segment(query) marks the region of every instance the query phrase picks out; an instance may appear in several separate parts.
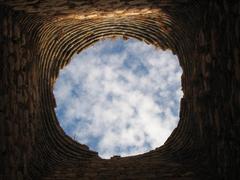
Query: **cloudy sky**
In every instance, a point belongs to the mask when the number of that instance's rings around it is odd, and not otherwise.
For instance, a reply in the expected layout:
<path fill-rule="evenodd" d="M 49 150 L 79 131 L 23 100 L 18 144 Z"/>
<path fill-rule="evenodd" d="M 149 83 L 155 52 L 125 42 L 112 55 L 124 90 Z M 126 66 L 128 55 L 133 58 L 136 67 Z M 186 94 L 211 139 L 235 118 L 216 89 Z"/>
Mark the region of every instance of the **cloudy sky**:
<path fill-rule="evenodd" d="M 91 149 L 97 151 L 102 158 L 109 158 L 114 155 L 128 156 L 146 152 L 162 145 L 166 140 L 177 125 L 179 118 L 179 103 L 182 96 L 180 77 L 182 73 L 177 57 L 170 50 L 164 51 L 134 39 L 124 40 L 120 39 L 114 40 L 107 39 L 98 42 L 93 46 L 86 49 L 73 57 L 71 62 L 61 71 L 54 88 L 54 94 L 57 102 L 56 113 L 61 126 L 67 134 L 80 143 L 88 145 Z"/>

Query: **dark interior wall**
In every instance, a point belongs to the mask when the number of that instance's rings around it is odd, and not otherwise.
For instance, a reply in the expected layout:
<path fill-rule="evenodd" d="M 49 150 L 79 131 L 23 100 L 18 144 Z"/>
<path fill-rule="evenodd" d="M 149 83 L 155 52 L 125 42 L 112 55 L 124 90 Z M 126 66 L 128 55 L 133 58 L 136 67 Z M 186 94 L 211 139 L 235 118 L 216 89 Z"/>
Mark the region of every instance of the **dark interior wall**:
<path fill-rule="evenodd" d="M 221 178 L 226 179 L 239 179 L 239 159 L 240 155 L 239 132 L 239 109 L 240 96 L 239 71 L 240 67 L 239 62 L 240 53 L 239 49 L 240 45 L 239 38 L 240 33 L 239 20 L 240 5 L 239 2 L 226 2 L 228 1 L 217 2 L 211 1 L 208 5 L 203 16 L 203 24 L 198 33 L 198 46 L 196 46 L 196 54 L 200 54 L 199 59 L 195 66 L 195 72 L 193 77 L 196 84 L 194 88 L 195 92 L 194 94 L 196 98 L 195 103 L 195 111 L 201 132 L 205 150 L 209 157 L 209 159 L 214 165 Z"/>
<path fill-rule="evenodd" d="M 1 106 L 0 115 L 1 119 L 0 123 L 1 131 L 1 178 L 6 179 L 16 179 L 16 175 L 19 179 L 23 179 L 23 174 L 27 174 L 27 167 L 28 161 L 31 157 L 36 139 L 36 135 L 38 131 L 37 123 L 39 122 L 39 115 L 38 111 L 39 103 L 39 97 L 37 83 L 36 81 L 38 74 L 32 63 L 34 59 L 30 47 L 29 39 L 26 34 L 22 33 L 19 26 L 14 18 L 14 13 L 5 8 L 1 8 L 1 54 L 1 81 Z"/>
<path fill-rule="evenodd" d="M 1 152 L 0 177 L 7 180 L 26 179 L 159 179 L 239 179 L 240 164 L 239 119 L 239 108 L 240 96 L 239 92 L 240 68 L 240 45 L 239 41 L 240 31 L 240 3 L 223 1 L 199 2 L 193 0 L 157 1 L 98 1 L 94 2 L 86 1 L 68 1 L 60 0 L 45 2 L 19 0 L 15 1 L 0 2 L 0 32 L 1 38 L 0 83 L 0 124 Z M 132 157 L 120 158 L 113 158 L 109 160 L 100 159 L 95 152 L 89 151 L 88 147 L 74 141 L 64 133 L 59 125 L 54 112 L 55 102 L 52 92 L 52 88 L 60 69 L 67 65 L 72 55 L 89 46 L 100 39 L 115 36 L 127 38 L 132 37 L 153 44 L 157 47 L 164 49 L 170 48 L 178 55 L 183 69 L 182 84 L 184 95 L 181 101 L 180 121 L 177 127 L 164 145 L 148 153 Z"/>

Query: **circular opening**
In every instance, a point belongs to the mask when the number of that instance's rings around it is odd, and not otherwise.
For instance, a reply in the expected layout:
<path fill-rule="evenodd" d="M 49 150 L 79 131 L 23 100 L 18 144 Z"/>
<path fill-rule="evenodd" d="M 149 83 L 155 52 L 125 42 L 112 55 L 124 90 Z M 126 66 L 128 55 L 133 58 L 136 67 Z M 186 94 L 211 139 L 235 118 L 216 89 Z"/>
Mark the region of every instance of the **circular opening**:
<path fill-rule="evenodd" d="M 141 154 L 160 146 L 165 142 L 178 123 L 179 117 L 180 98 L 182 97 L 181 84 L 181 75 L 182 73 L 177 56 L 173 54 L 171 50 L 164 51 L 146 43 L 133 39 L 124 40 L 122 39 L 107 39 L 98 42 L 73 57 L 70 63 L 60 72 L 54 88 L 54 93 L 57 105 L 55 111 L 61 126 L 68 135 L 78 142 L 86 144 L 92 149 L 98 152 L 102 158 L 108 158 L 116 155 L 125 156 Z"/>

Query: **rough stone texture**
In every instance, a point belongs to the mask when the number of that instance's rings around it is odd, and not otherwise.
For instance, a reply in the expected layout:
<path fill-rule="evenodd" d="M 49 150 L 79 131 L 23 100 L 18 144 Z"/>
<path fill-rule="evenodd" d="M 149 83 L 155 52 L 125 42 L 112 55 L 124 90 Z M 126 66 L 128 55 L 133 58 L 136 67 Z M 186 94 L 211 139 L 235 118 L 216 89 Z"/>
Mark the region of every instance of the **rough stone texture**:
<path fill-rule="evenodd" d="M 100 0 L 94 1 L 84 0 L 80 1 L 72 0 L 31 1 L 23 0 L 0 0 L 0 98 L 0 180 L 50 180 L 124 179 L 198 180 L 216 179 L 223 180 L 235 180 L 240 179 L 240 51 L 240 3 L 226 0 L 218 1 L 172 0 Z M 124 38 L 133 37 L 164 49 L 171 48 L 179 57 L 180 63 L 183 69 L 182 84 L 184 95 L 181 101 L 180 121 L 177 127 L 163 146 L 142 155 L 123 158 L 116 157 L 109 160 L 104 160 L 98 157 L 96 152 L 90 151 L 87 146 L 77 143 L 65 134 L 59 125 L 54 112 L 55 102 L 52 89 L 59 72 L 69 61 L 72 55 L 91 45 L 101 38 L 120 36 Z"/>

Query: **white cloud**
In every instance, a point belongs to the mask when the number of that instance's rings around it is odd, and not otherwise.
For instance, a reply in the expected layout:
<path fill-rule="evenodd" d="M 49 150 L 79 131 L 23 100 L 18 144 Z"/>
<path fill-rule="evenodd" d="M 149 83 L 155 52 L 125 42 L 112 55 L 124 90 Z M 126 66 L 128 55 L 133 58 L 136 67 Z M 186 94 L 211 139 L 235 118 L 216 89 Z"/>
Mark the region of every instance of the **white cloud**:
<path fill-rule="evenodd" d="M 120 39 L 116 41 L 106 40 L 98 42 L 93 46 L 74 56 L 70 64 L 60 71 L 60 74 L 55 86 L 54 91 L 57 104 L 56 112 L 61 125 L 66 133 L 81 143 L 87 143 L 91 149 L 98 151 L 101 157 L 108 158 L 114 155 L 126 156 L 145 152 L 158 147 L 163 144 L 177 125 L 178 121 L 179 101 L 182 95 L 180 82 L 181 70 L 179 66 L 177 57 L 169 50 L 165 51 L 157 50 L 152 46 L 136 40 L 132 40 L 124 41 Z"/>

